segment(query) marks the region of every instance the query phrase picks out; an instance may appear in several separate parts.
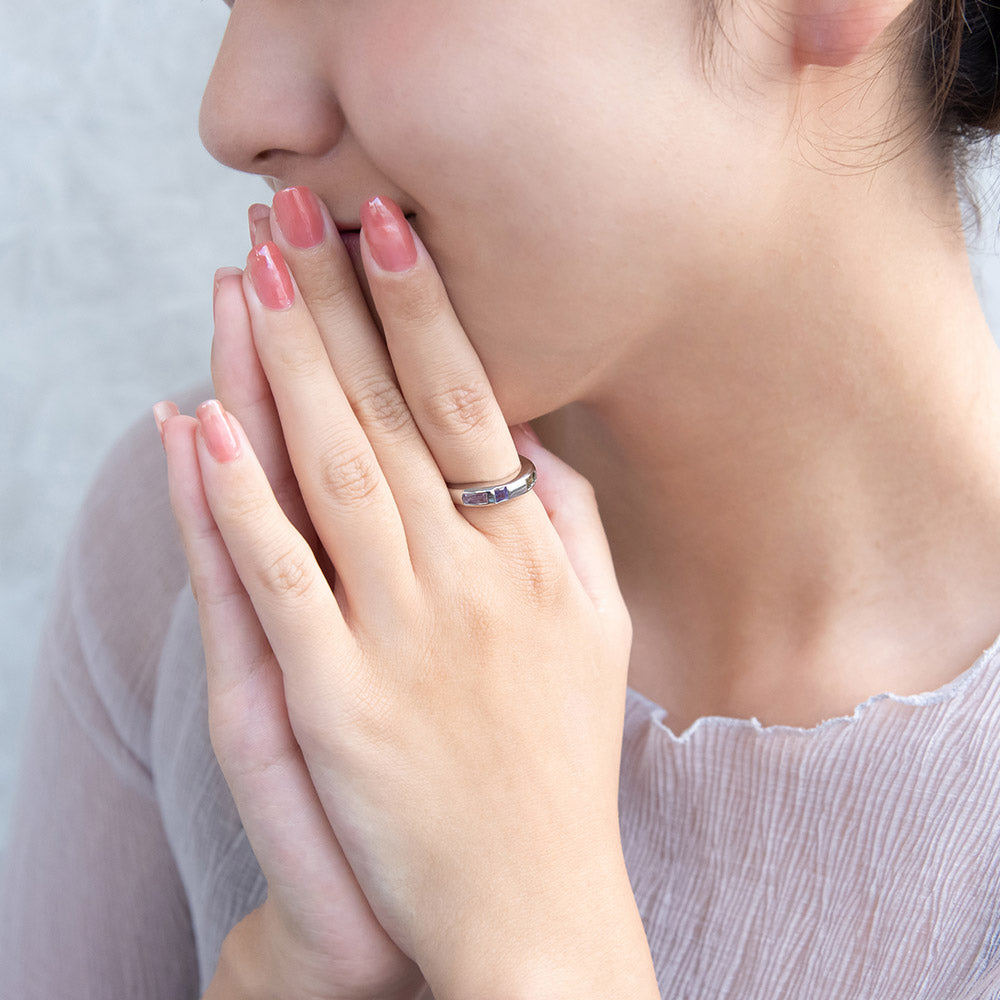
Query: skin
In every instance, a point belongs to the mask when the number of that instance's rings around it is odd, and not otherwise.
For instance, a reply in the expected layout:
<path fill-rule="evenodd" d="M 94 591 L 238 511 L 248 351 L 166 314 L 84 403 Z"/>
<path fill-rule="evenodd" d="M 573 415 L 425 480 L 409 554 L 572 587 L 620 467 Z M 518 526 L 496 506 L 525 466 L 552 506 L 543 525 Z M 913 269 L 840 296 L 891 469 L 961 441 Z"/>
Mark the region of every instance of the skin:
<path fill-rule="evenodd" d="M 899 9 L 875 4 L 831 17 L 821 3 L 727 8 L 711 59 L 694 4 L 652 2 L 353 2 L 238 0 L 205 98 L 201 133 L 223 163 L 314 190 L 330 212 L 323 246 L 305 253 L 289 246 L 273 212 L 267 225 L 298 283 L 296 306 L 279 314 L 262 308 L 248 277 L 227 273 L 219 284 L 214 372 L 221 401 L 240 418 L 239 455 L 221 462 L 207 450 L 207 423 L 172 415 L 163 423 L 174 499 L 199 597 L 213 689 L 213 740 L 271 887 L 285 886 L 227 941 L 215 996 L 241 982 L 244 995 L 399 996 L 420 987 L 411 957 L 438 996 L 496 995 L 658 996 L 615 839 L 616 731 L 626 681 L 665 706 L 678 733 L 701 715 L 757 716 L 766 724 L 813 725 L 887 689 L 908 695 L 954 679 L 1000 630 L 1000 369 L 968 271 L 951 176 L 915 121 L 900 116 L 908 77 L 883 27 Z M 357 226 L 361 203 L 374 194 L 397 200 L 421 238 L 419 263 L 403 277 L 345 258 L 331 220 Z M 409 483 L 503 479 L 517 461 L 506 425 L 535 420 L 546 448 L 518 430 L 516 446 L 540 464 L 539 490 L 505 510 L 464 513 L 405 493 Z M 523 756 L 501 761 L 447 721 L 482 713 L 485 732 L 503 718 Z M 558 743 L 551 713 L 569 697 L 583 699 L 587 750 Z M 366 502 L 345 505 L 335 455 L 366 455 Z M 345 912 L 357 918 L 367 966 L 346 970 L 333 940 Z M 528 839 L 506 827 L 510 800 L 483 803 L 482 788 L 507 781 Z M 534 804 L 546 788 L 545 820 L 579 837 L 552 855 Z M 275 586 L 276 538 L 310 588 Z M 264 747 L 239 739 L 250 705 L 265 707 Z M 454 625 L 454 578 L 469 579 L 471 618 Z M 508 593 L 483 583 L 509 577 L 513 560 L 538 572 Z M 299 837 L 313 870 L 288 874 L 287 837 Z M 372 383 L 390 392 L 397 378 L 405 405 L 366 407 Z M 267 809 L 279 792 L 298 821 L 290 832 Z M 587 919 L 575 917 L 582 876 L 598 901 Z M 440 842 L 469 848 L 457 866 L 434 849 Z M 463 682 L 470 660 L 484 665 L 475 690 Z M 269 480 L 300 535 L 293 535 L 265 484 Z M 545 671 L 512 668 L 514 648 Z M 435 699 L 421 693 L 420 671 L 432 671 Z M 440 551 L 465 571 L 441 576 Z M 499 880 L 489 858 L 514 862 Z M 595 487 L 604 531 L 583 481 Z M 522 907 L 507 925 L 503 899 Z M 623 933 L 606 954 L 608 925 Z M 464 933 L 449 937 L 457 907 Z M 320 541 L 317 564 L 303 546 Z M 495 974 L 487 988 L 472 969 Z"/>
<path fill-rule="evenodd" d="M 265 467 L 286 460 L 273 452 L 259 464 L 241 427 L 214 405 L 200 408 L 197 421 L 160 408 L 173 500 L 187 550 L 205 643 L 213 744 L 269 886 L 269 901 L 236 933 L 210 996 L 400 996 L 413 987 L 415 962 L 436 996 L 657 996 L 656 980 L 621 854 L 617 818 L 617 771 L 630 631 L 590 489 L 522 430 L 517 438 L 550 482 L 544 491 L 515 501 L 506 518 L 455 509 L 438 469 L 516 451 L 478 360 L 447 303 L 426 251 L 402 274 L 380 270 L 363 242 L 369 286 L 385 330 L 387 354 L 328 219 L 328 239 L 296 273 L 325 275 L 323 298 L 311 304 L 300 290 L 289 309 L 268 309 L 252 277 L 241 279 L 253 344 L 272 391 L 292 467 L 318 541 L 336 569 L 335 584 L 275 500 Z M 451 382 L 475 388 L 476 407 L 441 408 Z M 448 381 L 437 376 L 431 360 L 444 354 L 452 359 Z M 393 369 L 400 378 L 396 404 L 387 404 Z M 226 337 L 239 338 L 239 309 Z M 376 407 L 368 390 L 382 379 Z M 431 484 L 414 497 L 412 481 Z"/>

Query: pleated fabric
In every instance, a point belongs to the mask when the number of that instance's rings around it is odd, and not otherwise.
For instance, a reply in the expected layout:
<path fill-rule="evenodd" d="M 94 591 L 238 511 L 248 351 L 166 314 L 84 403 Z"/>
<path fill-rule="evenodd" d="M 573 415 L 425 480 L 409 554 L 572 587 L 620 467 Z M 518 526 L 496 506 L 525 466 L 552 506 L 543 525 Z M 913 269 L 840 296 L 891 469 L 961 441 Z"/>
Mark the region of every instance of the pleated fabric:
<path fill-rule="evenodd" d="M 861 705 L 851 717 L 828 720 L 813 729 L 762 725 L 753 720 L 701 719 L 679 737 L 670 730 L 665 712 L 633 691 L 628 702 L 620 798 L 623 840 L 629 869 L 651 945 L 664 998 L 900 998 L 992 998 L 1000 995 L 1000 641 L 971 668 L 939 691 L 915 697 L 878 696 Z"/>

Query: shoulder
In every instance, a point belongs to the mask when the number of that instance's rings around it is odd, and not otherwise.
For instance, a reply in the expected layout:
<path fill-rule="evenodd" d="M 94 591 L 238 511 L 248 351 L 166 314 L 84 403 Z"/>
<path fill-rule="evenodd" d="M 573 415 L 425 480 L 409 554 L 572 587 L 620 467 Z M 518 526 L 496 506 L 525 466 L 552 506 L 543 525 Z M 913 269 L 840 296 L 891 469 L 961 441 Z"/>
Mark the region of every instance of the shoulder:
<path fill-rule="evenodd" d="M 64 692 L 71 697 L 91 689 L 101 706 L 101 712 L 140 758 L 144 756 L 160 651 L 179 595 L 187 586 L 187 566 L 169 504 L 165 461 L 153 418 L 148 415 L 134 423 L 107 455 L 83 504 L 63 562 L 53 609 L 42 645 L 43 669 L 52 671 Z M 178 401 L 184 407 L 204 397 L 204 388 Z"/>
<path fill-rule="evenodd" d="M 67 557 L 67 568 L 76 585 L 80 602 L 91 610 L 105 609 L 108 628 L 114 620 L 124 627 L 131 611 L 147 611 L 159 606 L 159 597 L 172 599 L 187 580 L 186 564 L 169 503 L 165 461 L 153 418 L 148 414 L 136 421 L 113 447 L 102 464 L 84 502 Z M 183 408 L 204 396 L 204 389 L 190 392 L 178 402 Z"/>

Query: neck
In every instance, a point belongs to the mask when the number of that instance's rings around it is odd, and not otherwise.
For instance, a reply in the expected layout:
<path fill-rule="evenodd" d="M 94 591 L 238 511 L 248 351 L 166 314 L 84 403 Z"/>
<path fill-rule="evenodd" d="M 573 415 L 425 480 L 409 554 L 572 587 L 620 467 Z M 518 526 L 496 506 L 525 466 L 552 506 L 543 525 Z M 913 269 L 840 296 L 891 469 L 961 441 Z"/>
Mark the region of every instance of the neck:
<path fill-rule="evenodd" d="M 542 421 L 541 435 L 595 484 L 635 632 L 631 684 L 667 708 L 671 725 L 680 730 L 701 715 L 755 716 L 765 723 L 812 725 L 886 689 L 904 695 L 936 688 L 966 668 L 1000 629 L 1000 374 L 992 341 L 977 302 L 962 241 L 953 226 L 932 226 L 924 211 L 875 212 L 867 200 L 867 217 L 817 214 L 846 220 L 842 239 L 830 231 L 790 244 L 756 247 L 757 268 L 741 259 L 716 288 L 697 288 L 693 307 L 674 330 L 643 342 L 588 398 Z"/>

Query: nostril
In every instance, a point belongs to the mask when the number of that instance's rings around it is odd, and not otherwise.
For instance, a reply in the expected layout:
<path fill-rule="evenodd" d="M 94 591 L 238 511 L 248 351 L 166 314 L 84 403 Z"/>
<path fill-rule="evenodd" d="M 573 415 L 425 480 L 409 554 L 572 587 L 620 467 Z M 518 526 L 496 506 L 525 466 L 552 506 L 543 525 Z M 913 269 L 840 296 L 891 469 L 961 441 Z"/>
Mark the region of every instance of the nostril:
<path fill-rule="evenodd" d="M 268 149 L 256 154 L 253 158 L 254 166 L 262 169 L 273 163 L 278 157 L 288 154 L 280 150 L 274 149 Z M 273 173 L 279 173 L 276 169 Z"/>

